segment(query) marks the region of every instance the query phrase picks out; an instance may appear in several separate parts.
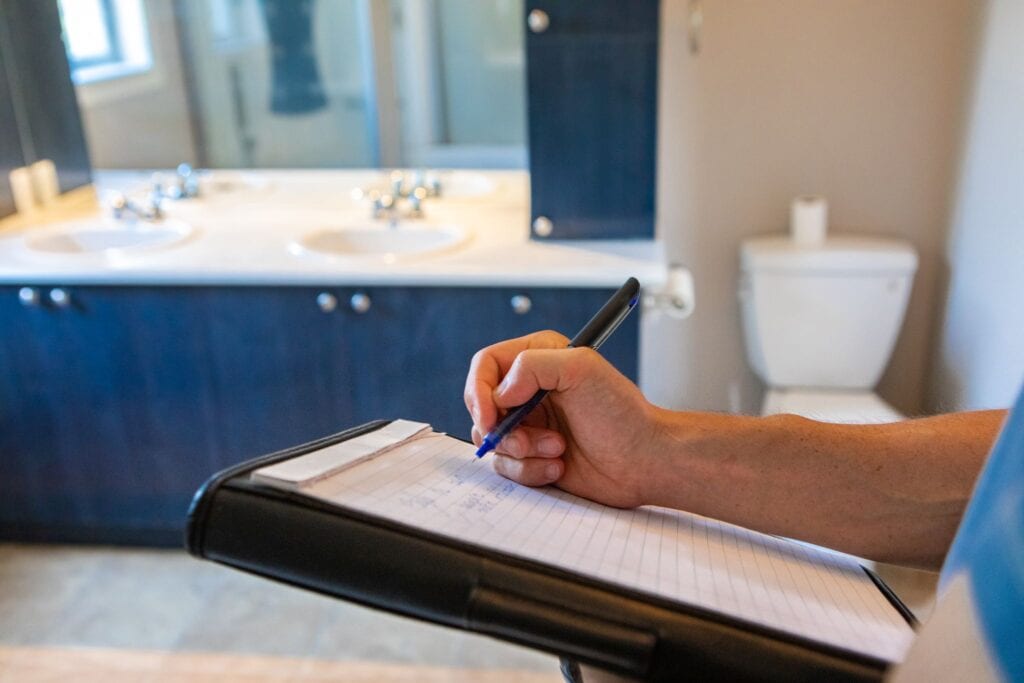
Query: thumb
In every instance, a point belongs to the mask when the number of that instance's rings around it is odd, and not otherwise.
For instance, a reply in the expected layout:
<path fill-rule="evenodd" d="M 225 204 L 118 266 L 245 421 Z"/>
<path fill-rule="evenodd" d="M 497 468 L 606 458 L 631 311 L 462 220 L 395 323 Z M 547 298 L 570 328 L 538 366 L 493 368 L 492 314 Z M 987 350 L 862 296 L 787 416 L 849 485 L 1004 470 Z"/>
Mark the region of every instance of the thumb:
<path fill-rule="evenodd" d="M 564 348 L 562 349 L 538 349 L 526 350 L 518 354 L 506 375 L 495 391 L 494 398 L 496 405 L 502 408 L 508 408 L 520 405 L 526 402 L 540 389 L 558 392 L 565 392 L 578 385 L 597 358 L 596 352 L 589 348 Z"/>

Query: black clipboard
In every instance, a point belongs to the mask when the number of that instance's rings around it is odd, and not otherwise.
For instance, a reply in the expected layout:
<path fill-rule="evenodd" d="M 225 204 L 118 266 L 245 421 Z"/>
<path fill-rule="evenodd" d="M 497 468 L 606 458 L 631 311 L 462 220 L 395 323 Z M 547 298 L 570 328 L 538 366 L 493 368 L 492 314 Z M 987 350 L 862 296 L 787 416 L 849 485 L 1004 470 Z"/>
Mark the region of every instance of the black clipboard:
<path fill-rule="evenodd" d="M 189 511 L 185 542 L 190 554 L 282 582 L 389 612 L 489 636 L 552 653 L 627 676 L 654 681 L 705 680 L 852 681 L 881 680 L 889 663 L 780 631 L 749 624 L 720 613 L 662 599 L 537 562 L 493 551 L 250 480 L 251 471 L 370 432 L 390 423 L 382 419 L 316 441 L 254 459 L 215 474 L 197 491 Z M 913 625 L 911 614 L 876 575 L 871 577 L 893 605 Z"/>

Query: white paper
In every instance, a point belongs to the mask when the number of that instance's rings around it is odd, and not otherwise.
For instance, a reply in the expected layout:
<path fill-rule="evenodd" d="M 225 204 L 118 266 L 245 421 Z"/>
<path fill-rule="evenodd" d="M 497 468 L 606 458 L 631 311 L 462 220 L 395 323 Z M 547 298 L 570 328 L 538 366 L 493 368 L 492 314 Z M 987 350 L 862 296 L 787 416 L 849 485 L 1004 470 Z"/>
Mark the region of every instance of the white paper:
<path fill-rule="evenodd" d="M 382 428 L 310 453 L 255 470 L 251 475 L 254 480 L 290 488 L 307 486 L 315 482 L 368 459 L 382 454 L 412 439 L 430 432 L 430 424 L 401 420 L 395 420 Z"/>
<path fill-rule="evenodd" d="M 551 488 L 536 489 L 520 486 L 493 473 L 488 459 L 475 459 L 473 446 L 438 434 L 411 440 L 383 455 L 319 480 L 301 492 L 347 507 L 673 600 L 731 615 L 736 618 L 889 661 L 900 661 L 915 634 L 853 558 L 800 543 L 796 543 L 695 515 L 658 508 L 623 510 L 606 507 Z"/>

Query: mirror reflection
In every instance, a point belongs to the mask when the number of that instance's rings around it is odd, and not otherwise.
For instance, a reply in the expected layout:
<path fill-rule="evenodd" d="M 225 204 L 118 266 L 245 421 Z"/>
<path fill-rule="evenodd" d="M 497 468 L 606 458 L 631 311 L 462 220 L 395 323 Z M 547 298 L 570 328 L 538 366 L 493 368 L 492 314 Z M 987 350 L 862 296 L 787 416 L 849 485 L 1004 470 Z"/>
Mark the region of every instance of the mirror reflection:
<path fill-rule="evenodd" d="M 522 0 L 60 0 L 67 49 L 93 163 L 97 168 L 148 168 L 172 166 L 181 161 L 212 168 L 348 168 L 371 167 L 522 168 L 526 166 L 525 85 Z"/>

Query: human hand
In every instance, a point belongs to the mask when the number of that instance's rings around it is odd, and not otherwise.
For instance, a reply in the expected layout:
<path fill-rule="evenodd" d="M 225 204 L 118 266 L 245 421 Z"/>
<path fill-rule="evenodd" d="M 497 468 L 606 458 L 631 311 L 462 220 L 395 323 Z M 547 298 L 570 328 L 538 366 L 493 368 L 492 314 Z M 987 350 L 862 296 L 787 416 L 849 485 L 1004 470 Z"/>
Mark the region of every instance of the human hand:
<path fill-rule="evenodd" d="M 638 388 L 591 348 L 568 348 L 568 338 L 547 330 L 496 344 L 475 353 L 466 382 L 464 398 L 473 419 L 472 440 L 479 446 L 484 435 L 498 423 L 505 412 L 528 401 L 539 388 L 550 392 L 542 403 L 495 448 L 494 467 L 498 473 L 520 483 L 532 486 L 552 484 L 574 494 L 616 507 L 634 507 L 644 503 L 650 457 L 659 431 L 655 408 L 645 400 Z"/>

